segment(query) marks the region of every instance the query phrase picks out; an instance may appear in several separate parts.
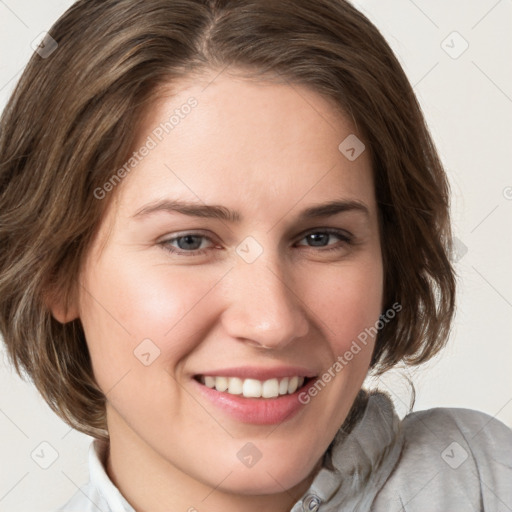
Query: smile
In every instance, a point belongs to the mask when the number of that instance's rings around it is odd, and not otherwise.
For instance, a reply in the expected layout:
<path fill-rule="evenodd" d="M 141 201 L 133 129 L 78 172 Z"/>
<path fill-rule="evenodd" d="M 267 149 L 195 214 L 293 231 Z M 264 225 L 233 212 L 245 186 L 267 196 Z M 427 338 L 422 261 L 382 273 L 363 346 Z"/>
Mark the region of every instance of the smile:
<path fill-rule="evenodd" d="M 225 415 L 236 421 L 248 424 L 270 425 L 290 421 L 306 407 L 299 399 L 300 393 L 305 392 L 314 384 L 319 371 L 312 368 L 297 366 L 282 365 L 269 367 L 240 366 L 199 372 L 193 375 L 192 381 L 194 388 L 200 396 Z"/>
<path fill-rule="evenodd" d="M 306 378 L 297 376 L 279 378 L 271 378 L 264 381 L 250 378 L 242 379 L 238 377 L 216 376 L 204 376 L 202 375 L 198 377 L 199 382 L 209 388 L 221 392 L 228 393 L 234 395 L 241 395 L 247 398 L 275 398 L 282 395 L 287 395 L 295 393 L 297 389 L 301 388 L 304 384 Z"/>

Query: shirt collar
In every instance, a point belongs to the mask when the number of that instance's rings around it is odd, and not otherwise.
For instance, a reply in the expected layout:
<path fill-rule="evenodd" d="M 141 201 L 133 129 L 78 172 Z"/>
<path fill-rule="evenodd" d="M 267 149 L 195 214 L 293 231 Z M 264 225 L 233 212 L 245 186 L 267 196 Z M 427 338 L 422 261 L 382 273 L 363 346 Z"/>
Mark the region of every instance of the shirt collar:
<path fill-rule="evenodd" d="M 94 439 L 89 448 L 89 461 L 90 479 L 92 486 L 98 490 L 109 506 L 109 512 L 137 512 L 128 502 L 113 483 L 106 472 L 106 461 L 109 442 L 104 440 Z"/>
<path fill-rule="evenodd" d="M 389 396 L 380 392 L 374 392 L 368 395 L 368 401 L 363 416 L 347 436 L 340 428 L 335 438 L 332 450 L 332 463 L 335 469 L 321 468 L 308 490 L 293 507 L 290 512 L 344 510 L 367 511 L 397 463 L 403 446 L 404 439 L 399 420 Z"/>

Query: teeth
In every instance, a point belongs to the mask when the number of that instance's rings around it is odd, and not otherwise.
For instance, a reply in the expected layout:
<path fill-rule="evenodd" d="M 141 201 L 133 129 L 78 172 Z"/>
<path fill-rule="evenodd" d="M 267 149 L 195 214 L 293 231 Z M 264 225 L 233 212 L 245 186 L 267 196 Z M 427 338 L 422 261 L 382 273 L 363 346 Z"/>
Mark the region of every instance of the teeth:
<path fill-rule="evenodd" d="M 274 378 L 263 381 L 252 379 L 242 379 L 235 377 L 221 377 L 205 376 L 200 379 L 205 386 L 221 392 L 225 392 L 236 395 L 242 395 L 249 398 L 274 398 L 279 396 L 293 393 L 304 384 L 304 377 L 292 376 L 294 377 L 285 377 L 281 379 Z"/>
<path fill-rule="evenodd" d="M 228 379 L 229 383 L 228 390 L 227 388 L 228 393 L 236 395 L 242 394 L 243 390 L 243 383 L 241 379 L 239 378 L 234 377 Z"/>
<path fill-rule="evenodd" d="M 221 391 L 222 392 L 228 390 L 228 378 L 224 377 L 216 377 L 215 380 L 215 384 L 214 386 L 217 391 Z"/>
<path fill-rule="evenodd" d="M 279 396 L 279 383 L 277 378 L 267 380 L 263 383 L 261 396 L 264 398 L 271 398 Z"/>
<path fill-rule="evenodd" d="M 280 395 L 284 395 L 288 393 L 288 385 L 289 379 L 288 377 L 284 377 L 279 383 L 279 393 Z"/>
<path fill-rule="evenodd" d="M 295 392 L 297 388 L 298 384 L 298 377 L 294 376 L 295 377 L 291 377 L 288 384 L 288 393 L 290 394 Z"/>
<path fill-rule="evenodd" d="M 262 384 L 260 381 L 253 379 L 245 379 L 243 383 L 242 394 L 246 397 L 261 397 L 262 391 Z"/>
<path fill-rule="evenodd" d="M 215 378 L 210 376 L 206 376 L 205 378 L 204 376 L 204 383 L 207 387 L 212 388 L 214 388 L 216 384 L 216 380 Z"/>

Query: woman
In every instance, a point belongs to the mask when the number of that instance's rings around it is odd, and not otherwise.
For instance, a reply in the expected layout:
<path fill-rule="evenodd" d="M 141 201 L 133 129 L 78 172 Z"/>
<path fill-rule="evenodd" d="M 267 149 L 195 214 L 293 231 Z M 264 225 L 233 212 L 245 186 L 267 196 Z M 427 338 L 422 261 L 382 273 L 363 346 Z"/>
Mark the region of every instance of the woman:
<path fill-rule="evenodd" d="M 74 428 L 95 437 L 89 457 L 91 479 L 60 511 L 207 510 L 239 511 L 500 510 L 512 507 L 512 433 L 505 425 L 476 410 L 437 409 L 411 414 L 400 422 L 387 395 L 361 389 L 367 373 L 381 374 L 401 362 L 412 365 L 427 361 L 445 345 L 454 311 L 455 281 L 450 256 L 449 194 L 446 177 L 412 90 L 398 62 L 377 29 L 348 3 L 340 0 L 300 1 L 87 0 L 77 2 L 56 24 L 28 66 L 2 117 L 0 183 L 1 239 L 0 329 L 17 370 L 25 369 L 51 407 Z"/>

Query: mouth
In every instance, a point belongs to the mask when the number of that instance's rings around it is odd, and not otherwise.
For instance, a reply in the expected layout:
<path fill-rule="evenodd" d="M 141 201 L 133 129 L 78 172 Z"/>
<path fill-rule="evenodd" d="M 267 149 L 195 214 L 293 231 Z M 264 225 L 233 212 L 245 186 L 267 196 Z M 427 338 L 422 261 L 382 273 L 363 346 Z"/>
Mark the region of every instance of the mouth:
<path fill-rule="evenodd" d="M 197 375 L 193 378 L 201 384 L 220 393 L 225 393 L 242 396 L 246 398 L 256 398 L 271 399 L 286 395 L 292 395 L 298 392 L 314 378 L 295 375 L 290 377 L 274 378 L 263 380 L 248 378 L 243 379 L 239 377 L 202 375 Z"/>
<path fill-rule="evenodd" d="M 300 400 L 301 393 L 307 393 L 309 387 L 314 385 L 316 377 L 313 373 L 297 368 L 267 369 L 246 368 L 219 370 L 215 373 L 194 375 L 192 379 L 198 393 L 218 410 L 221 414 L 226 415 L 237 422 L 256 425 L 272 425 L 289 421 L 305 409 L 305 403 Z"/>

